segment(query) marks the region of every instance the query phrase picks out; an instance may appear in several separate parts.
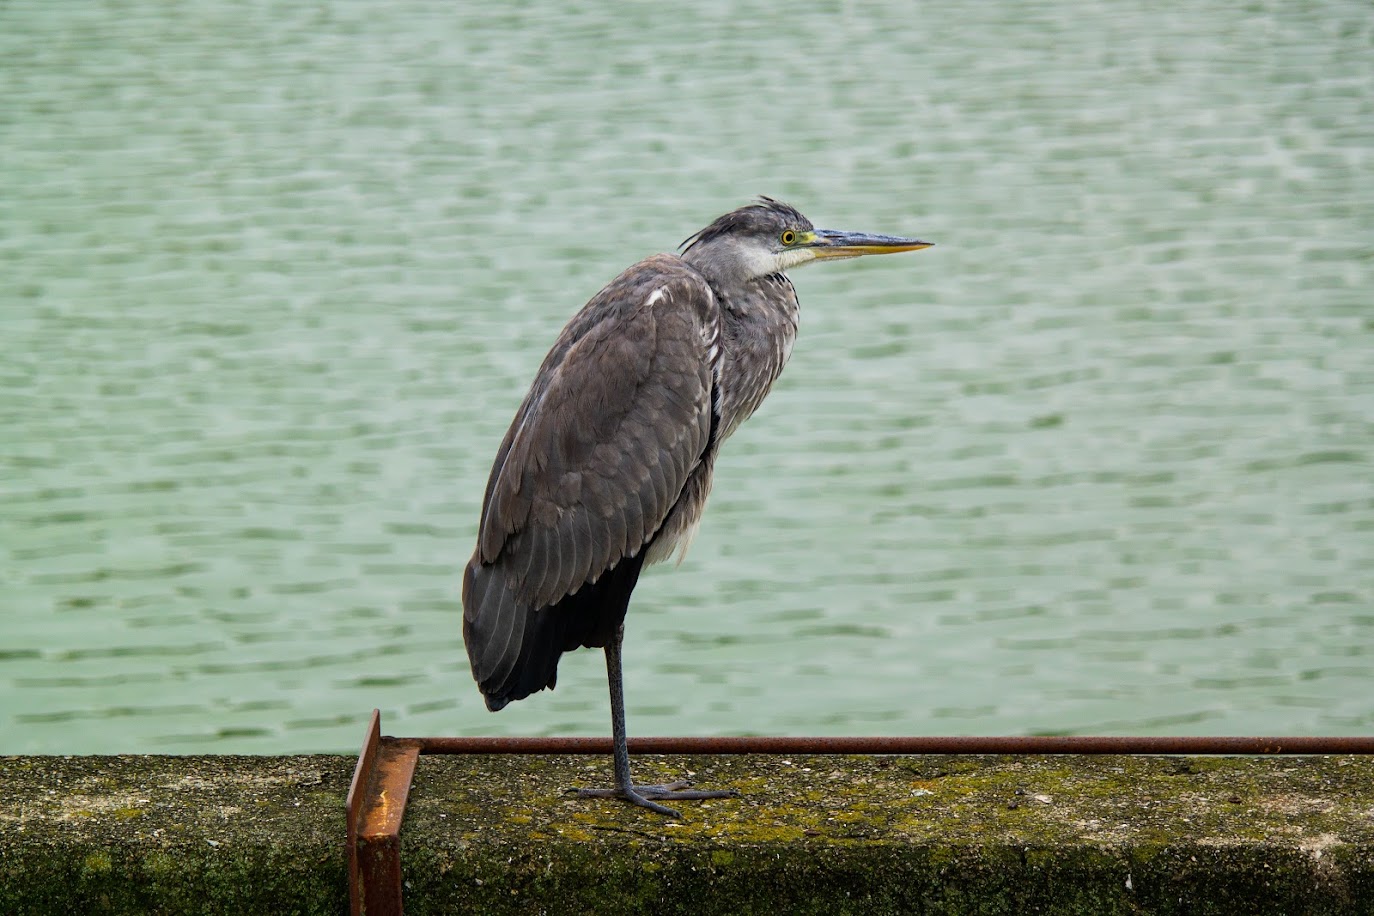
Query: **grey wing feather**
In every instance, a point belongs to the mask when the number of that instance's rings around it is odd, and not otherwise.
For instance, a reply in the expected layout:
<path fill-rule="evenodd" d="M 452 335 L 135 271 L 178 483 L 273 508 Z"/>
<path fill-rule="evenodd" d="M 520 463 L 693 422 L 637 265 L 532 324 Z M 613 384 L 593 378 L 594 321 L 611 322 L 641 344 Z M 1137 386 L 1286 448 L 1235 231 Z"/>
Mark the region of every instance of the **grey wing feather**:
<path fill-rule="evenodd" d="M 715 303 L 706 282 L 675 258 L 660 255 L 631 269 L 594 299 L 570 324 L 550 354 L 502 446 L 488 488 L 474 563 L 496 564 L 519 603 L 533 610 L 550 605 L 643 548 L 660 527 L 706 446 L 710 425 L 712 380 L 702 330 Z"/>
<path fill-rule="evenodd" d="M 484 621 L 490 629 L 484 631 L 480 647 L 468 640 L 473 670 L 482 672 L 485 680 L 497 675 L 496 680 L 503 680 L 509 672 L 509 666 L 515 655 L 508 650 L 517 636 L 520 615 L 516 611 L 514 594 L 500 586 L 499 577 L 492 575 L 492 570 L 470 567 L 465 578 L 464 601 L 471 606 L 482 608 Z"/>

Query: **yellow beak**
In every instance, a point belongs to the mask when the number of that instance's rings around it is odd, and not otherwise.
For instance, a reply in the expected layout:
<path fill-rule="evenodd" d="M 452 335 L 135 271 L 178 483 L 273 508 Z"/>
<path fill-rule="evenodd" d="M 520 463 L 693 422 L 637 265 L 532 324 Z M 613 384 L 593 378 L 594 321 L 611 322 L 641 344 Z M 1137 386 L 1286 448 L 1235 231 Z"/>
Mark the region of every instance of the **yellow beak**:
<path fill-rule="evenodd" d="M 931 247 L 933 243 L 908 238 L 835 230 L 817 229 L 798 246 L 814 249 L 816 259 L 841 259 L 876 254 L 887 254 L 918 250 Z"/>

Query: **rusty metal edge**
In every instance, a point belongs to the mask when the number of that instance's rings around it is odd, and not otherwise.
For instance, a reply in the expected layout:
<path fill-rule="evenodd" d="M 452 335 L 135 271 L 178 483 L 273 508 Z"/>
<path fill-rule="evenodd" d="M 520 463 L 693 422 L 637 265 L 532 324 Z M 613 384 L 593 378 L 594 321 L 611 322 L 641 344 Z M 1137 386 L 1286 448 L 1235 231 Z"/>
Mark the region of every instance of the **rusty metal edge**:
<path fill-rule="evenodd" d="M 361 810 L 365 800 L 380 743 L 380 714 L 378 709 L 373 709 L 364 740 L 350 784 L 346 800 L 347 848 L 349 891 L 351 916 L 363 916 L 363 890 L 360 879 L 358 835 Z"/>
<path fill-rule="evenodd" d="M 361 909 L 364 916 L 400 916 L 403 912 L 403 885 L 400 832 L 419 751 L 418 743 L 411 740 L 383 737 L 367 792 L 367 801 L 361 812 L 357 841 L 362 896 Z"/>
<path fill-rule="evenodd" d="M 400 831 L 420 749 L 419 743 L 412 739 L 399 739 L 380 735 L 380 712 L 374 708 L 346 801 L 350 912 L 354 916 L 399 916 L 403 913 Z"/>
<path fill-rule="evenodd" d="M 368 790 L 367 803 L 363 808 L 358 834 L 359 839 L 365 842 L 399 835 L 404 815 L 420 745 L 415 739 L 383 737 Z"/>
<path fill-rule="evenodd" d="M 631 754 L 1011 754 L 1248 755 L 1374 754 L 1374 736 L 851 736 L 847 737 L 767 736 L 728 736 L 724 737 L 631 737 L 628 742 Z M 610 754 L 612 741 L 607 737 L 426 737 L 413 739 L 424 754 Z"/>

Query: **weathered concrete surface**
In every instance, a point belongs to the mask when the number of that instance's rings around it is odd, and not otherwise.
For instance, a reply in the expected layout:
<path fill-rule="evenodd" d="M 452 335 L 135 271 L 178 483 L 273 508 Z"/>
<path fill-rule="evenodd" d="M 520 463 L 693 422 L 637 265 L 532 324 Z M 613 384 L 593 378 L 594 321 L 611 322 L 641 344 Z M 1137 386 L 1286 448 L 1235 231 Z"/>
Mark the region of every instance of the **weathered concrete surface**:
<path fill-rule="evenodd" d="M 0 757 L 0 914 L 191 913 L 347 913 L 344 800 L 354 761 L 340 756 L 278 757 L 213 756 L 209 757 L 115 756 L 107 757 Z"/>
<path fill-rule="evenodd" d="M 1374 913 L 1374 758 L 870 757 L 635 758 L 637 777 L 654 782 L 691 772 L 702 786 L 739 788 L 743 798 L 686 804 L 680 823 L 615 803 L 574 798 L 564 788 L 604 781 L 609 763 L 599 757 L 422 757 L 403 831 L 407 913 L 979 913 L 1247 913 L 1318 914 Z M 346 911 L 343 805 L 352 759 L 316 756 L 288 758 L 204 757 L 0 758 L 0 913 L 338 913 Z"/>

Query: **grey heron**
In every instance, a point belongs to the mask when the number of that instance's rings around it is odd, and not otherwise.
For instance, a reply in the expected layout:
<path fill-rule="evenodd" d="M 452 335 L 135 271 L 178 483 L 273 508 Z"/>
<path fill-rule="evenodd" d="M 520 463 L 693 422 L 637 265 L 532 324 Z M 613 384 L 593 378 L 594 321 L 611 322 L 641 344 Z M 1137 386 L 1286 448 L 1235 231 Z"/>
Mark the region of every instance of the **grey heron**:
<path fill-rule="evenodd" d="M 492 712 L 555 683 L 560 655 L 579 647 L 605 648 L 613 737 L 614 789 L 579 789 L 584 796 L 621 798 L 663 814 L 678 814 L 657 801 L 731 796 L 737 792 L 689 790 L 686 783 L 638 787 L 631 782 L 624 713 L 621 649 L 627 605 L 643 566 L 685 551 L 703 514 L 720 445 L 757 409 L 788 360 L 797 331 L 800 305 L 786 271 L 812 261 L 917 250 L 930 245 L 914 239 L 821 229 L 788 204 L 765 197 L 722 216 L 681 243 L 681 255 L 656 254 L 627 269 L 591 299 L 567 324 L 544 360 L 498 449 L 483 500 L 477 544 L 463 576 L 463 635 L 475 680 Z"/>

